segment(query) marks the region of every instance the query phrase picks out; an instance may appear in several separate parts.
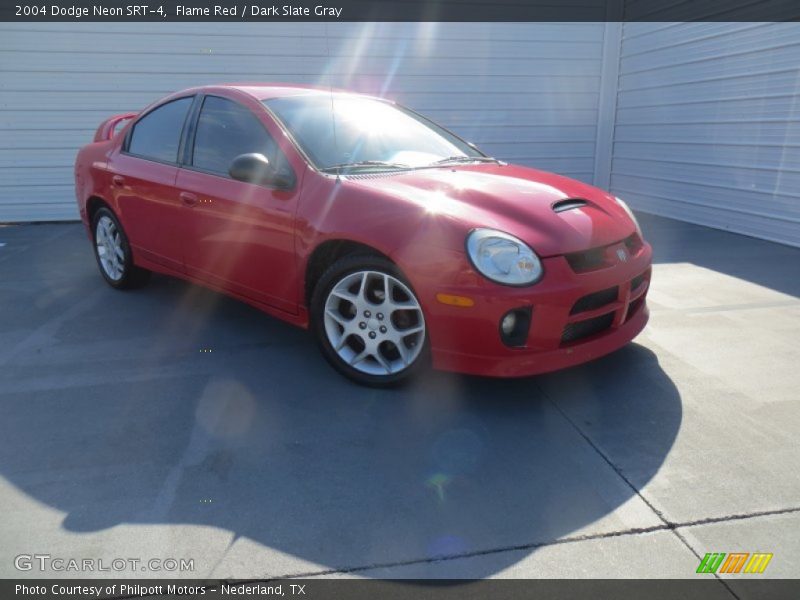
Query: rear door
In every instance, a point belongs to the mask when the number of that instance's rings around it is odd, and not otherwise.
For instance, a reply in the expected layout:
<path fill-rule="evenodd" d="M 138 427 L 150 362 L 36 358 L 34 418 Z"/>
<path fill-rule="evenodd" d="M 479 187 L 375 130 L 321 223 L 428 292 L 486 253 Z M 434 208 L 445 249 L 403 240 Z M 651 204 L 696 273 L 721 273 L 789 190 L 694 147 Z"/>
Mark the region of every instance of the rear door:
<path fill-rule="evenodd" d="M 213 95 L 205 95 L 189 140 L 185 164 L 179 171 L 177 181 L 178 193 L 190 208 L 183 213 L 187 234 L 184 257 L 187 274 L 291 313 L 297 312 L 297 277 L 294 244 L 294 217 L 300 185 L 286 157 L 265 125 L 250 108 L 232 99 Z M 262 153 L 294 182 L 290 189 L 279 189 L 234 180 L 227 174 L 233 159 L 242 153 Z"/>
<path fill-rule="evenodd" d="M 134 123 L 121 147 L 109 157 L 108 167 L 112 174 L 112 192 L 124 226 L 134 250 L 138 255 L 178 271 L 182 271 L 182 238 L 185 231 L 181 217 L 181 200 L 175 187 L 182 136 L 195 96 L 186 96 L 162 104 L 149 111 Z"/>

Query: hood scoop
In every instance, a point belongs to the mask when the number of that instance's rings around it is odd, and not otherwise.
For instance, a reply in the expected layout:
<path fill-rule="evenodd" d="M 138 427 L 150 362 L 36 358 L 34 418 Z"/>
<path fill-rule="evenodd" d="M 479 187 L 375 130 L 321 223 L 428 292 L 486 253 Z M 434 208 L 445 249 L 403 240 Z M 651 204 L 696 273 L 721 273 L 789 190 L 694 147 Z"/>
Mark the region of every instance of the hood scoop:
<path fill-rule="evenodd" d="M 579 199 L 566 199 L 557 202 L 552 205 L 554 212 L 558 213 L 579 208 L 586 206 L 588 204 L 585 200 Z"/>

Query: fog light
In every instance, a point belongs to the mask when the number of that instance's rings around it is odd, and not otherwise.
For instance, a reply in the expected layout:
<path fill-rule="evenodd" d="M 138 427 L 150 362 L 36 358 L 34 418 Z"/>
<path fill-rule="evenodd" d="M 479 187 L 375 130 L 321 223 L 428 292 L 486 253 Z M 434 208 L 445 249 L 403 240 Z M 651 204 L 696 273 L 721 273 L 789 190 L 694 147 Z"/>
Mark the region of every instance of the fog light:
<path fill-rule="evenodd" d="M 509 347 L 523 347 L 526 345 L 531 323 L 532 311 L 532 307 L 522 307 L 512 310 L 507 313 L 501 318 L 500 323 L 499 331 L 502 342 Z"/>
<path fill-rule="evenodd" d="M 505 315 L 506 316 L 502 319 L 501 326 L 502 332 L 507 336 L 511 336 L 516 326 L 517 320 L 516 313 L 512 311 Z"/>

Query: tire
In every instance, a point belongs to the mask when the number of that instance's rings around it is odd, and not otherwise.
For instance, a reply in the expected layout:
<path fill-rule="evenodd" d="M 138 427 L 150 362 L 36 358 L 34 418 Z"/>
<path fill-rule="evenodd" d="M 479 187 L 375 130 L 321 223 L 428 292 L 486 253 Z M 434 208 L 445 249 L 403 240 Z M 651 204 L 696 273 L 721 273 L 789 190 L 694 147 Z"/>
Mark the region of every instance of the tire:
<path fill-rule="evenodd" d="M 356 255 L 343 257 L 335 263 L 322 275 L 312 294 L 310 322 L 311 328 L 323 355 L 338 372 L 359 384 L 374 387 L 392 387 L 406 381 L 428 363 L 427 331 L 421 305 L 410 285 L 396 266 L 384 258 L 367 255 Z"/>
<path fill-rule="evenodd" d="M 95 214 L 92 220 L 92 234 L 94 245 L 94 253 L 101 274 L 107 283 L 114 288 L 122 290 L 140 287 L 146 283 L 151 275 L 150 271 L 137 267 L 134 263 L 129 241 L 119 221 L 110 209 L 102 207 Z"/>

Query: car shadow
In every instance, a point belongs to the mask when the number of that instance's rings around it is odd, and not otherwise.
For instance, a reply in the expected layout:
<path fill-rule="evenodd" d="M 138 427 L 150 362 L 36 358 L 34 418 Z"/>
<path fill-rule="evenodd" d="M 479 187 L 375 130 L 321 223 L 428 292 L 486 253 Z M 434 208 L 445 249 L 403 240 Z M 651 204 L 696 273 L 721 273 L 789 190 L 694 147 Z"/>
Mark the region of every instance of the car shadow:
<path fill-rule="evenodd" d="M 468 576 L 479 578 L 495 574 L 519 560 L 519 552 L 498 552 L 508 548 L 533 553 L 537 545 L 573 535 L 622 531 L 651 523 L 652 514 L 638 508 L 636 494 L 662 466 L 682 422 L 681 396 L 651 350 L 634 343 L 600 360 L 555 374 L 515 380 L 497 380 L 429 372 L 402 389 L 378 390 L 359 387 L 340 377 L 322 360 L 310 336 L 229 298 L 163 277 L 155 277 L 149 287 L 127 295 L 110 291 L 79 319 L 64 322 L 54 334 L 53 344 L 75 343 L 85 350 L 110 335 L 116 343 L 92 366 L 75 356 L 67 371 L 82 371 L 85 381 L 17 391 L 20 402 L 9 400 L 7 417 L 0 421 L 0 473 L 28 495 L 65 513 L 62 526 L 67 532 L 97 532 L 120 524 L 201 525 L 232 531 L 235 541 L 244 538 L 316 566 L 312 569 L 362 569 L 403 563 L 431 565 L 425 576 L 452 576 L 455 557 L 486 554 L 470 566 Z M 265 566 L 263 557 L 229 564 L 220 555 L 197 566 L 222 577 L 271 577 L 298 573 L 292 566 Z M 76 287 L 93 290 L 102 285 L 91 266 Z M 60 372 L 48 366 L 48 378 Z"/>

